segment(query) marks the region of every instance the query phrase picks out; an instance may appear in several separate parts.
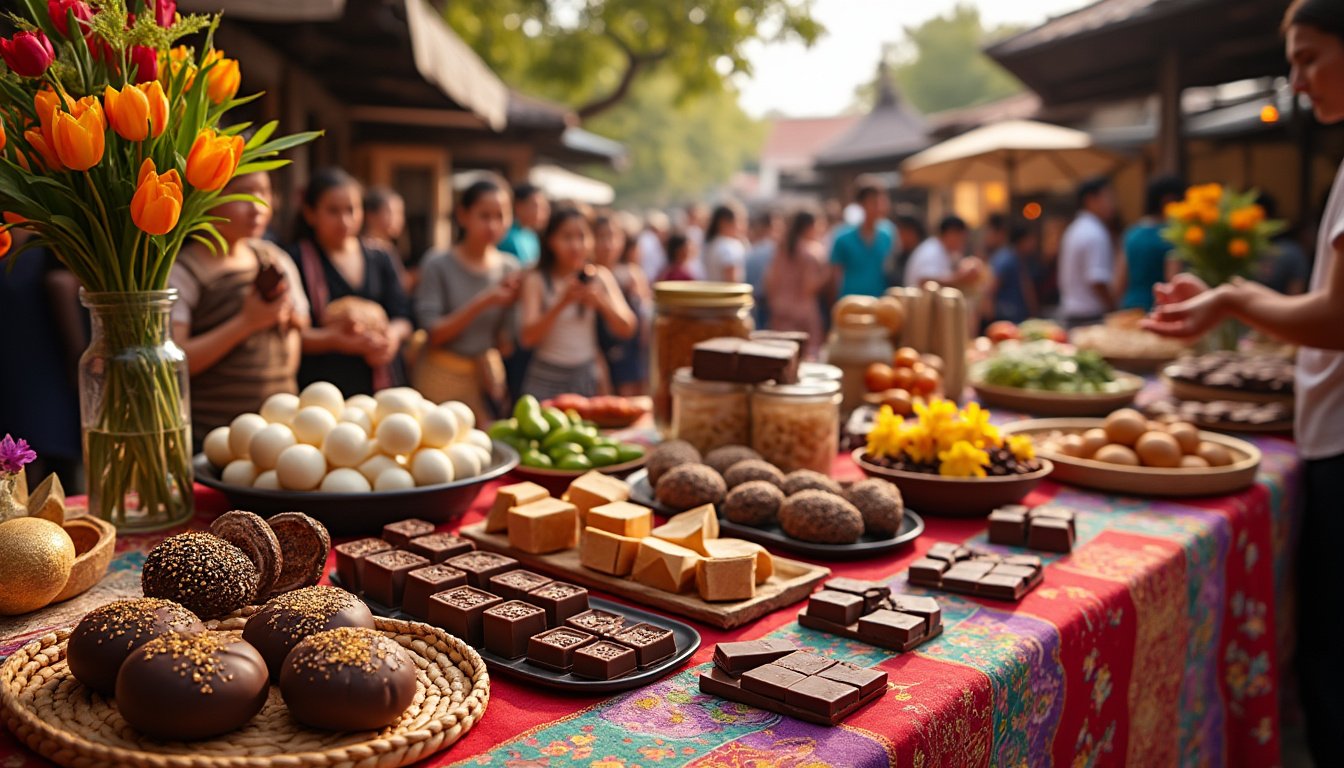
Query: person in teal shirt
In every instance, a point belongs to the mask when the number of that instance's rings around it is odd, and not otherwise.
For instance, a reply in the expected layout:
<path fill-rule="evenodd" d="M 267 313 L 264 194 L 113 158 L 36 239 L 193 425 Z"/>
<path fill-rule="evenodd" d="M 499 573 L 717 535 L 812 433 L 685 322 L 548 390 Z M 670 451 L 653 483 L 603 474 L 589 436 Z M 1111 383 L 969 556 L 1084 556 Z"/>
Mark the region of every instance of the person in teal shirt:
<path fill-rule="evenodd" d="M 497 245 L 498 249 L 514 255 L 525 268 L 539 261 L 540 243 L 538 233 L 549 217 L 549 203 L 540 189 L 530 184 L 524 183 L 514 187 L 513 210 L 513 221 L 502 240 Z"/>
<path fill-rule="evenodd" d="M 859 177 L 856 203 L 864 210 L 864 220 L 859 226 L 844 231 L 836 237 L 831 249 L 830 259 L 841 296 L 854 295 L 882 296 L 887 288 L 885 269 L 895 243 L 895 228 L 886 218 L 890 203 L 887 191 L 881 182 L 871 177 Z"/>
<path fill-rule="evenodd" d="M 1171 176 L 1161 176 L 1150 181 L 1146 194 L 1144 215 L 1124 236 L 1124 254 L 1123 267 L 1116 276 L 1121 292 L 1121 308 L 1151 311 L 1154 305 L 1153 287 L 1169 279 L 1167 260 L 1173 246 L 1161 234 L 1166 225 L 1164 210 L 1167 204 L 1179 201 L 1184 197 L 1186 186 L 1182 180 Z"/>

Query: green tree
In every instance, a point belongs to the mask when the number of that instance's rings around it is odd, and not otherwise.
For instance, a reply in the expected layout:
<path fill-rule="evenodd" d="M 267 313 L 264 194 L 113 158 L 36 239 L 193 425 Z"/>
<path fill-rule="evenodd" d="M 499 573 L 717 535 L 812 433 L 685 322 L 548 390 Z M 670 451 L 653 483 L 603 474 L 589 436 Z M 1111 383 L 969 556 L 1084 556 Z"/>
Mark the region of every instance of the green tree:
<path fill-rule="evenodd" d="M 1017 28 L 1003 27 L 987 30 L 984 26 L 978 9 L 974 5 L 958 4 L 948 15 L 932 18 L 919 25 L 905 30 L 905 38 L 901 43 L 887 46 L 883 54 L 890 76 L 905 97 L 921 111 L 928 113 L 986 103 L 1021 92 L 1022 85 L 981 51 L 986 42 L 1013 33 Z M 857 88 L 856 101 L 864 107 L 870 107 L 876 97 L 875 79 Z"/>

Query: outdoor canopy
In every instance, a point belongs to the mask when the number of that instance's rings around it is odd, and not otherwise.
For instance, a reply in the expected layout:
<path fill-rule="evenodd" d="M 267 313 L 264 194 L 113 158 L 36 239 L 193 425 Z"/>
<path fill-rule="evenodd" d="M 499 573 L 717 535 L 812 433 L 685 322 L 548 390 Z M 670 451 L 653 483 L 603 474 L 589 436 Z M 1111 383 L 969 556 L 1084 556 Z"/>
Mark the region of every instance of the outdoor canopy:
<path fill-rule="evenodd" d="M 948 187 L 958 182 L 1003 183 L 1013 194 L 1066 189 L 1089 177 L 1112 172 L 1119 166 L 1119 159 L 1113 154 L 1093 146 L 1092 137 L 1081 131 L 1035 121 L 1013 120 L 984 126 L 938 144 L 907 159 L 902 165 L 904 184 L 925 187 Z"/>

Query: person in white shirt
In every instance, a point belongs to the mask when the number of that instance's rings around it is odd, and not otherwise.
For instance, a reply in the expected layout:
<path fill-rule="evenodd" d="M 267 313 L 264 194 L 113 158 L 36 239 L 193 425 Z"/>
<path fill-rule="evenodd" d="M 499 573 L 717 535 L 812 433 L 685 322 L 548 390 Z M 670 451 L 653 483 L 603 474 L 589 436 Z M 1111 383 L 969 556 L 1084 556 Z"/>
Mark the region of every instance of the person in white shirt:
<path fill-rule="evenodd" d="M 1309 749 L 1317 766 L 1344 766 L 1344 655 L 1339 654 L 1337 628 L 1344 611 L 1344 584 L 1335 568 L 1340 556 L 1334 548 L 1344 536 L 1344 262 L 1344 169 L 1341 165 L 1321 219 L 1315 263 L 1307 294 L 1285 295 L 1257 283 L 1239 279 L 1211 288 L 1187 273 L 1154 288 L 1157 305 L 1145 328 L 1166 335 L 1191 339 L 1205 333 L 1227 318 L 1234 318 L 1270 336 L 1299 346 L 1296 370 L 1296 445 L 1305 462 L 1302 478 L 1303 517 L 1297 555 L 1299 600 L 1296 660 Z M 1316 119 L 1323 124 L 1344 124 L 1344 0 L 1294 0 L 1284 21 L 1293 90 L 1309 97 Z"/>
<path fill-rule="evenodd" d="M 948 215 L 940 222 L 937 235 L 927 238 L 915 248 L 906 261 L 903 284 L 908 287 L 918 287 L 931 280 L 943 286 L 964 289 L 979 281 L 983 273 L 975 260 L 962 258 L 967 244 L 968 228 L 964 220 L 954 215 Z"/>
<path fill-rule="evenodd" d="M 1066 230 L 1061 241 L 1059 260 L 1060 313 L 1063 324 L 1068 328 L 1100 323 L 1104 315 L 1116 307 L 1112 292 L 1115 270 L 1115 251 L 1111 235 L 1106 224 L 1115 214 L 1115 201 L 1109 179 L 1097 178 L 1083 182 L 1078 189 L 1079 213 Z"/>
<path fill-rule="evenodd" d="M 670 222 L 667 215 L 657 210 L 652 210 L 646 215 L 644 228 L 637 238 L 637 243 L 642 266 L 646 274 L 652 277 L 658 276 L 666 269 L 668 261 L 664 244 L 670 229 Z"/>
<path fill-rule="evenodd" d="M 703 275 L 697 278 L 720 282 L 742 282 L 745 277 L 746 246 L 741 238 L 746 220 L 745 212 L 737 205 L 726 204 L 715 207 L 704 235 L 705 245 L 703 249 Z"/>

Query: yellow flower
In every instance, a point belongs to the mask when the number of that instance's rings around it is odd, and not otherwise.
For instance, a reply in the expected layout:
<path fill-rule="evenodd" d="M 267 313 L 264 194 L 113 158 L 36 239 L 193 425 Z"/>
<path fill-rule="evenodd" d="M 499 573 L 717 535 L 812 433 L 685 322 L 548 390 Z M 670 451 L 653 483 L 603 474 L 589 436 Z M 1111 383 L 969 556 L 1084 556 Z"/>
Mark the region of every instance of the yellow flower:
<path fill-rule="evenodd" d="M 1247 240 L 1240 238 L 1233 238 L 1228 245 L 1228 253 L 1235 258 L 1242 259 L 1248 257 L 1251 249 L 1250 244 Z"/>
<path fill-rule="evenodd" d="M 905 428 L 902 434 L 904 454 L 917 463 L 928 463 L 933 461 L 937 454 L 936 444 L 932 432 L 922 424 L 918 424 Z"/>
<path fill-rule="evenodd" d="M 1229 224 L 1235 230 L 1244 232 L 1252 229 L 1264 220 L 1265 216 L 1264 209 L 1257 205 L 1252 205 L 1232 211 L 1229 215 Z"/>
<path fill-rule="evenodd" d="M 1198 213 L 1200 221 L 1207 226 L 1211 226 L 1217 223 L 1220 218 L 1220 211 L 1215 207 L 1210 205 L 1206 205 L 1199 208 Z"/>
<path fill-rule="evenodd" d="M 868 436 L 866 450 L 870 456 L 898 456 L 901 452 L 903 443 L 901 437 L 904 424 L 904 418 L 898 415 L 888 406 L 882 406 L 873 427 Z"/>
<path fill-rule="evenodd" d="M 958 414 L 957 406 L 952 401 L 935 398 L 924 404 L 916 402 L 913 407 L 921 424 L 933 431 L 954 420 Z"/>
<path fill-rule="evenodd" d="M 1215 205 L 1220 202 L 1223 196 L 1223 187 L 1219 184 L 1215 183 L 1191 187 L 1187 193 L 1187 200 L 1193 203 L 1198 204 Z"/>
<path fill-rule="evenodd" d="M 1167 218 L 1181 221 L 1185 221 L 1192 210 L 1191 206 L 1183 202 L 1173 202 L 1165 205 L 1164 212 Z"/>
<path fill-rule="evenodd" d="M 978 449 L 968 442 L 963 441 L 955 444 L 950 450 L 941 452 L 938 456 L 940 462 L 939 475 L 953 477 L 986 477 L 986 468 L 990 463 L 989 455 L 983 450 Z"/>
<path fill-rule="evenodd" d="M 1205 239 L 1205 232 L 1201 227 L 1195 226 L 1191 226 L 1186 232 L 1184 236 L 1185 242 L 1189 245 L 1198 247 L 1204 243 Z"/>
<path fill-rule="evenodd" d="M 1023 462 L 1030 461 L 1035 458 L 1035 453 L 1034 444 L 1030 437 L 1023 435 L 1014 435 L 1009 437 L 1007 441 L 1009 450 L 1018 461 Z"/>
<path fill-rule="evenodd" d="M 86 171 L 98 163 L 103 157 L 105 145 L 105 123 L 101 103 L 91 95 L 71 104 L 71 112 L 59 111 L 55 114 L 52 131 L 53 148 L 63 164 L 73 170 Z"/>

